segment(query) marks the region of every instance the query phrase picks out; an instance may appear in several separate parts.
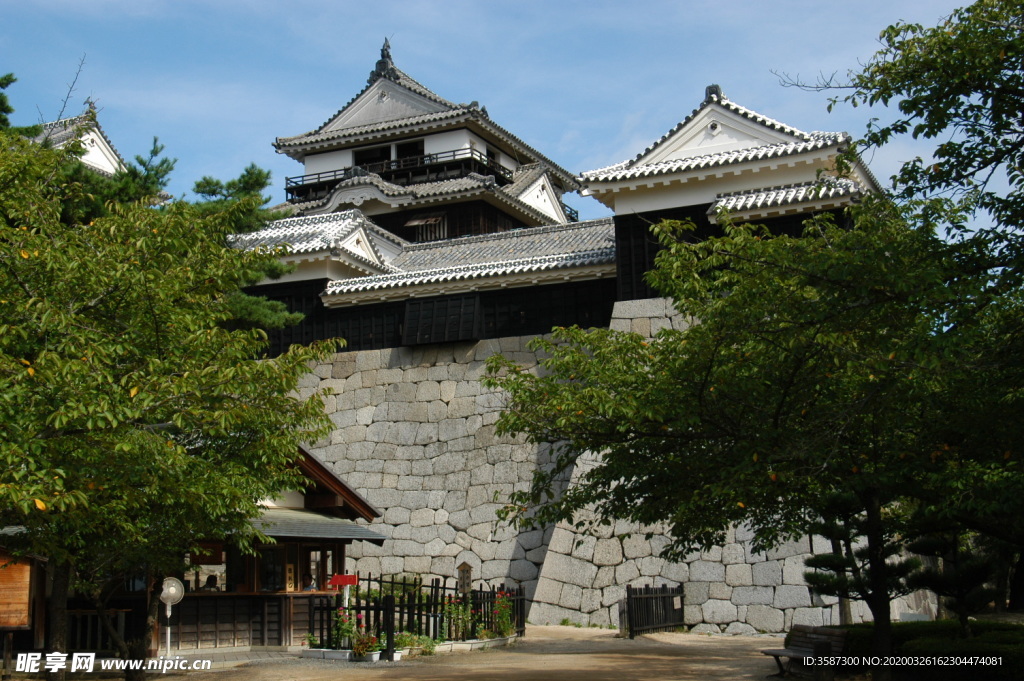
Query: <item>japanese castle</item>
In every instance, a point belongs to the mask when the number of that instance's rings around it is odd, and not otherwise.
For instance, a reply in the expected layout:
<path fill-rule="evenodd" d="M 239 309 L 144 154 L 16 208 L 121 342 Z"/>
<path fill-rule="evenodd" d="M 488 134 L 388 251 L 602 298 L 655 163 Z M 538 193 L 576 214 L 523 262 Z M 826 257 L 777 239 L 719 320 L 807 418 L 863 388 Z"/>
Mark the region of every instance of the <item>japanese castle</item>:
<path fill-rule="evenodd" d="M 665 218 L 694 220 L 702 234 L 711 232 L 720 208 L 727 208 L 737 220 L 762 222 L 782 229 L 798 225 L 809 212 L 839 208 L 878 185 L 865 167 L 855 166 L 853 178 L 818 181 L 851 139 L 846 133 L 801 131 L 729 101 L 718 86 L 709 86 L 697 110 L 629 161 L 576 175 L 563 168 L 497 123 L 479 103 L 457 104 L 439 96 L 396 67 L 387 40 L 364 88 L 322 125 L 306 133 L 276 139 L 276 150 L 303 164 L 303 174 L 286 179 L 286 194 L 294 216 L 238 239 L 240 247 L 287 245 L 287 261 L 297 266 L 293 273 L 257 290 L 307 315 L 302 324 L 275 335 L 276 349 L 327 337 L 343 336 L 350 351 L 547 333 L 554 325 L 608 326 L 615 302 L 656 296 L 642 279 L 659 247 L 648 226 Z M 613 211 L 615 217 L 581 222 L 562 198 L 568 191 L 593 196 Z"/>

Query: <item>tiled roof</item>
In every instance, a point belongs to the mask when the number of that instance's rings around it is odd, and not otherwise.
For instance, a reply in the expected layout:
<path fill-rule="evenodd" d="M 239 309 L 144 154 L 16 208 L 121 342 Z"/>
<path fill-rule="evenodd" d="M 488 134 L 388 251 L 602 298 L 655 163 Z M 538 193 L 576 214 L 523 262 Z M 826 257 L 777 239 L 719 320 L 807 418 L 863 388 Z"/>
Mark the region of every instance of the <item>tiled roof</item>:
<path fill-rule="evenodd" d="M 231 239 L 232 245 L 237 248 L 245 249 L 286 247 L 289 254 L 297 255 L 329 250 L 336 241 L 345 237 L 360 226 L 377 237 L 387 239 L 399 245 L 408 243 L 398 237 L 380 228 L 365 217 L 360 210 L 352 209 L 346 211 L 314 216 L 290 218 L 275 221 L 266 228 L 252 233 L 235 235 Z M 376 263 L 367 261 L 367 264 L 379 267 Z M 358 254 L 349 253 L 350 256 L 359 258 Z M 380 252 L 375 253 L 383 261 Z"/>
<path fill-rule="evenodd" d="M 675 126 L 650 146 L 633 158 L 633 162 L 638 161 L 662 144 L 683 128 L 703 110 L 713 104 L 717 104 L 728 110 L 765 127 L 807 141 L 814 135 L 827 134 L 825 133 L 807 133 L 730 101 L 720 90 L 709 91 L 701 105 L 682 121 Z"/>
<path fill-rule="evenodd" d="M 308 144 L 352 137 L 358 137 L 399 128 L 413 127 L 468 117 L 470 112 L 466 109 L 458 108 L 452 110 L 428 113 L 359 126 L 324 131 L 322 126 L 316 130 L 292 137 L 277 138 L 274 145 L 277 149 L 284 149 Z"/>
<path fill-rule="evenodd" d="M 614 263 L 615 256 L 613 220 L 606 218 L 568 225 L 527 228 L 494 234 L 461 238 L 452 240 L 410 245 L 392 262 L 395 268 L 402 271 L 389 274 L 334 281 L 328 285 L 326 294 L 340 294 L 372 290 L 391 289 L 420 284 L 477 279 L 520 273 L 545 271 Z"/>
<path fill-rule="evenodd" d="M 501 191 L 513 197 L 519 197 L 526 191 L 541 177 L 542 177 L 547 169 L 541 164 L 535 163 L 521 166 L 515 171 L 513 182 L 510 184 L 502 187 Z"/>
<path fill-rule="evenodd" d="M 368 185 L 376 187 L 386 196 L 403 199 L 407 202 L 488 192 L 522 212 L 532 216 L 539 222 L 548 221 L 550 217 L 518 198 L 499 189 L 493 177 L 472 173 L 460 178 L 406 185 L 399 185 L 386 181 L 376 174 L 370 173 L 340 181 L 325 198 L 287 205 L 298 212 L 309 212 L 328 205 L 334 193 L 348 188 Z"/>
<path fill-rule="evenodd" d="M 855 196 L 864 193 L 864 188 L 857 182 L 843 178 L 828 178 L 822 181 L 775 187 L 720 195 L 708 211 L 712 216 L 720 209 L 738 212 L 777 207 L 815 201 Z"/>
<path fill-rule="evenodd" d="M 122 167 L 126 165 L 123 158 L 104 131 L 97 120 L 94 107 L 90 104 L 90 111 L 77 116 L 44 123 L 42 132 L 32 140 L 38 143 L 48 141 L 54 148 L 58 148 L 70 141 L 79 137 L 90 129 L 97 130 L 118 160 Z"/>
<path fill-rule="evenodd" d="M 371 136 L 409 127 L 420 128 L 438 125 L 453 125 L 460 122 L 474 122 L 509 144 L 519 152 L 523 152 L 548 165 L 570 191 L 579 188 L 574 175 L 559 166 L 515 135 L 492 121 L 486 109 L 475 102 L 467 104 L 457 104 L 439 96 L 397 68 L 391 59 L 389 42 L 385 41 L 381 57 L 363 89 L 317 129 L 295 136 L 277 138 L 273 145 L 277 150 L 286 153 L 290 150 L 297 150 L 307 145 Z M 428 113 L 361 126 L 328 131 L 323 129 L 357 100 L 381 78 L 389 80 L 444 107 L 443 111 Z"/>
<path fill-rule="evenodd" d="M 655 142 L 631 159 L 613 165 L 582 173 L 580 177 L 581 181 L 613 181 L 672 173 L 803 153 L 847 142 L 852 138 L 845 132 L 805 132 L 730 101 L 717 86 L 709 86 L 705 99 L 699 107 Z M 646 157 L 685 127 L 701 112 L 712 105 L 720 106 L 731 112 L 771 130 L 793 137 L 794 141 L 769 144 L 743 149 L 640 165 L 640 160 Z"/>
<path fill-rule="evenodd" d="M 651 164 L 634 165 L 635 159 L 585 173 L 580 177 L 584 182 L 593 181 L 615 181 L 734 164 L 749 161 L 777 158 L 822 149 L 850 141 L 849 135 L 840 132 L 810 133 L 806 141 L 763 145 L 749 148 L 685 158 L 669 160 Z"/>
<path fill-rule="evenodd" d="M 306 510 L 273 507 L 264 509 L 259 518 L 250 521 L 255 528 L 272 537 L 323 539 L 364 540 L 380 545 L 388 538 L 350 520 L 328 516 Z"/>

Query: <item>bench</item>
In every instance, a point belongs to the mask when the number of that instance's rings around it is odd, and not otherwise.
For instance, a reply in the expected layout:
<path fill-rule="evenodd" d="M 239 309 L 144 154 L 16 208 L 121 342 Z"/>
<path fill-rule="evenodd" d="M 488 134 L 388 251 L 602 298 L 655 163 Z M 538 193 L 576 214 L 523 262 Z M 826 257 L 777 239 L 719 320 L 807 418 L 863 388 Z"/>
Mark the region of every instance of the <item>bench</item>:
<path fill-rule="evenodd" d="M 794 625 L 787 637 L 786 648 L 761 650 L 762 654 L 772 656 L 777 664 L 779 671 L 775 676 L 784 677 L 795 659 L 802 662 L 805 657 L 813 657 L 827 649 L 823 646 L 828 645 L 827 654 L 840 656 L 843 652 L 847 631 L 839 629 L 801 625 Z M 789 658 L 789 663 L 784 666 L 780 658 Z"/>

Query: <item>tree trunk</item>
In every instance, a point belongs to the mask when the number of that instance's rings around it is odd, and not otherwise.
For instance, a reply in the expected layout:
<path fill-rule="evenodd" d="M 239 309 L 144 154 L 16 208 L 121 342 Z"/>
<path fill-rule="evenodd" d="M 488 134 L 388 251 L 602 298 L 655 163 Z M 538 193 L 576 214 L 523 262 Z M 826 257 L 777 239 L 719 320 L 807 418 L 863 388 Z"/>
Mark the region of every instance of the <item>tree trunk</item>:
<path fill-rule="evenodd" d="M 872 629 L 872 655 L 883 658 L 890 655 L 892 647 L 892 629 L 887 565 L 885 557 L 885 535 L 883 525 L 881 502 L 876 494 L 871 494 L 866 505 L 865 537 L 868 545 L 868 581 L 870 592 L 867 602 L 874 621 Z M 891 668 L 883 665 L 872 669 L 872 681 L 891 681 Z"/>
<path fill-rule="evenodd" d="M 52 576 L 51 593 L 47 603 L 47 611 L 48 647 L 46 652 L 59 652 L 66 653 L 68 649 L 67 640 L 68 628 L 67 607 L 73 566 L 69 561 L 52 563 Z M 47 672 L 47 678 L 51 681 L 63 681 L 66 677 L 66 669 L 61 669 L 55 672 Z"/>
<path fill-rule="evenodd" d="M 1012 611 L 1019 611 L 1024 610 L 1024 550 L 1018 556 L 1014 567 L 1009 589 L 1009 598 L 1008 609 Z"/>
<path fill-rule="evenodd" d="M 839 605 L 840 625 L 852 625 L 852 616 L 851 603 L 849 598 L 845 596 L 839 596 Z M 831 541 L 832 552 L 838 556 L 845 556 L 842 542 L 838 539 L 833 538 Z M 844 569 L 838 574 L 842 577 L 847 577 L 847 571 Z"/>

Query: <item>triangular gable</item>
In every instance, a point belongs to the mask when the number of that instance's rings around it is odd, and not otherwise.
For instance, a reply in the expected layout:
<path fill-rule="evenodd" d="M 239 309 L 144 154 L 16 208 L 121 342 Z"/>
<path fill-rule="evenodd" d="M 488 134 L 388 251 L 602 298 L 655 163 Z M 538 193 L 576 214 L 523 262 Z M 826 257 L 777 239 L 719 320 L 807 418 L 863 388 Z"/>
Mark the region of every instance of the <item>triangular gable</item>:
<path fill-rule="evenodd" d="M 345 254 L 353 256 L 360 261 L 364 269 L 367 264 L 373 265 L 381 272 L 391 271 L 378 245 L 378 236 L 368 231 L 363 225 L 359 225 L 349 233 L 338 239 L 332 246 L 332 256 L 337 258 Z"/>
<path fill-rule="evenodd" d="M 380 78 L 365 90 L 321 128 L 317 132 L 330 132 L 389 121 L 403 119 L 426 114 L 447 111 L 452 109 L 411 90 L 391 80 Z"/>
<path fill-rule="evenodd" d="M 546 172 L 534 182 L 524 191 L 519 194 L 518 199 L 560 223 L 566 223 L 566 218 L 561 207 L 561 201 L 551 182 L 549 174 Z"/>
<path fill-rule="evenodd" d="M 124 163 L 105 135 L 94 128 L 88 130 L 82 135 L 81 139 L 85 152 L 81 159 L 83 163 L 95 170 L 107 175 L 112 175 L 125 169 Z"/>
<path fill-rule="evenodd" d="M 774 128 L 742 115 L 716 102 L 708 102 L 694 114 L 633 162 L 632 167 L 655 164 L 661 162 L 729 152 L 771 145 L 806 141 L 806 136 L 793 135 L 788 131 Z"/>

